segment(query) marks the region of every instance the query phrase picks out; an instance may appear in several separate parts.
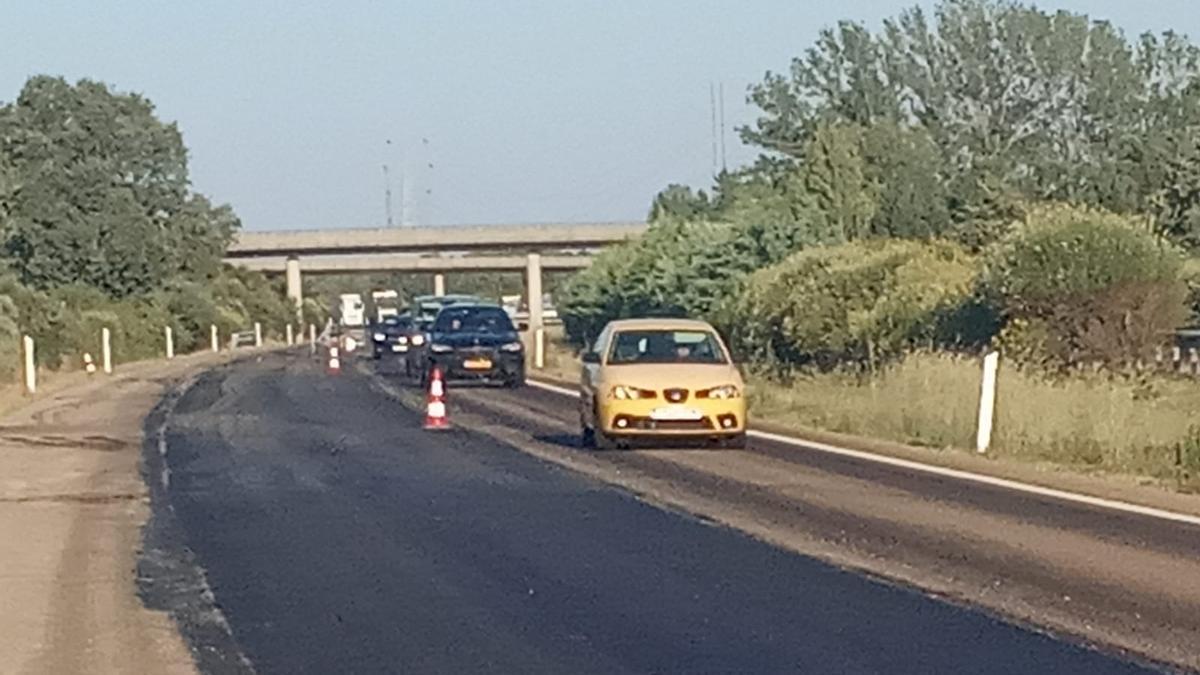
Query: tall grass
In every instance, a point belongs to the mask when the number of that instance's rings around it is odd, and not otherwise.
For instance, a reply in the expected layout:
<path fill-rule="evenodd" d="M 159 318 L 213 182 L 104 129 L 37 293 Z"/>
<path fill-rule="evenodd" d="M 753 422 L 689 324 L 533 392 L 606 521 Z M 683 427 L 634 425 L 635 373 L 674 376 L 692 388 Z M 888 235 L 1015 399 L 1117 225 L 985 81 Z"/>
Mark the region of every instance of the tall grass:
<path fill-rule="evenodd" d="M 1076 374 L 1068 378 L 1053 378 L 1002 363 L 999 377 L 992 451 L 994 455 L 1166 478 L 1176 475 L 1179 449 L 1194 441 L 1197 432 L 1195 411 L 1200 410 L 1200 382 L 1156 376 L 1134 381 L 1099 373 Z M 915 354 L 869 378 L 839 373 L 823 373 L 800 377 L 784 385 L 752 377 L 751 392 L 752 409 L 761 418 L 783 423 L 940 448 L 972 448 L 974 441 L 981 369 L 979 360 L 943 354 Z"/>

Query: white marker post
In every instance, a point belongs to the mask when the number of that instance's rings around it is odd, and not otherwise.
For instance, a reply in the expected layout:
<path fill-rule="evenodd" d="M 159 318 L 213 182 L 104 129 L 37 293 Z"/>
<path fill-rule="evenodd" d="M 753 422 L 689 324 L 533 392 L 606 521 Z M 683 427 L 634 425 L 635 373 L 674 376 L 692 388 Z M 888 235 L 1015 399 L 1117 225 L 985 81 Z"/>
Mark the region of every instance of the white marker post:
<path fill-rule="evenodd" d="M 983 454 L 988 451 L 991 440 L 994 416 L 999 353 L 994 351 L 987 354 L 984 359 L 979 408 L 977 439 L 977 452 Z"/>
<path fill-rule="evenodd" d="M 260 322 L 255 322 L 254 326 L 255 340 L 255 347 L 262 347 L 262 331 Z"/>
<path fill-rule="evenodd" d="M 164 330 L 165 340 L 165 353 L 168 360 L 173 359 L 175 355 L 173 336 L 173 330 L 170 326 L 166 326 Z"/>
<path fill-rule="evenodd" d="M 111 339 L 111 333 L 109 328 L 105 327 L 102 330 L 102 359 L 103 369 L 105 374 L 112 374 L 113 370 L 112 362 Z"/>
<path fill-rule="evenodd" d="M 22 353 L 24 384 L 25 390 L 27 394 L 32 395 L 36 393 L 37 387 L 37 376 L 35 358 L 35 350 L 33 338 L 25 334 L 22 339 Z"/>
<path fill-rule="evenodd" d="M 211 325 L 210 331 L 211 339 L 211 351 L 215 353 L 219 352 L 219 342 L 218 329 L 215 325 Z"/>
<path fill-rule="evenodd" d="M 290 321 L 286 326 L 286 343 L 289 347 L 294 345 L 294 336 L 293 327 Z"/>
<path fill-rule="evenodd" d="M 317 346 L 316 329 L 314 324 L 309 324 L 309 334 L 310 354 L 315 355 L 317 351 Z"/>
<path fill-rule="evenodd" d="M 537 327 L 534 332 L 534 365 L 536 369 L 544 369 L 545 365 L 545 337 L 543 327 Z"/>

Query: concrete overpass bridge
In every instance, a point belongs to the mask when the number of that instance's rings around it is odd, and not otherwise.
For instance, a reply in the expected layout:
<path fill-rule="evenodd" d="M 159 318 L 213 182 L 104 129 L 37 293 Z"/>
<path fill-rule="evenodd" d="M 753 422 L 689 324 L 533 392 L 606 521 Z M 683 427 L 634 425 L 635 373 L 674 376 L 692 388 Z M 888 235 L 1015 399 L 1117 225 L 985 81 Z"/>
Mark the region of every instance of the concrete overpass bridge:
<path fill-rule="evenodd" d="M 570 224 L 439 226 L 263 232 L 241 232 L 226 253 L 226 262 L 259 271 L 286 274 L 288 297 L 299 306 L 303 299 L 302 274 L 334 274 L 384 272 L 428 272 L 434 276 L 435 295 L 445 293 L 444 274 L 455 271 L 525 271 L 531 325 L 541 325 L 542 272 L 546 270 L 575 270 L 587 267 L 595 250 L 639 236 L 648 227 L 643 223 L 586 223 Z"/>

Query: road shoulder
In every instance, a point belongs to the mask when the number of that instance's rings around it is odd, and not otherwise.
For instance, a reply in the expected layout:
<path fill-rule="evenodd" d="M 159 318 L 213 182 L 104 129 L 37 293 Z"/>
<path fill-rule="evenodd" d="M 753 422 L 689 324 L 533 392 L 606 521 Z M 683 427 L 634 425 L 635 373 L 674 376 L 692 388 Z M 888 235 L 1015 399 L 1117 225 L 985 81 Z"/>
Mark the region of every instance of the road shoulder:
<path fill-rule="evenodd" d="M 0 558 L 5 562 L 0 577 L 0 605 L 9 609 L 0 615 L 0 673 L 126 672 L 195 673 L 194 659 L 167 613 L 147 609 L 139 598 L 137 576 L 141 530 L 150 515 L 148 490 L 140 475 L 143 421 L 173 383 L 194 371 L 225 359 L 199 354 L 169 362 L 148 362 L 123 366 L 114 377 L 98 376 L 35 400 L 0 420 Z"/>

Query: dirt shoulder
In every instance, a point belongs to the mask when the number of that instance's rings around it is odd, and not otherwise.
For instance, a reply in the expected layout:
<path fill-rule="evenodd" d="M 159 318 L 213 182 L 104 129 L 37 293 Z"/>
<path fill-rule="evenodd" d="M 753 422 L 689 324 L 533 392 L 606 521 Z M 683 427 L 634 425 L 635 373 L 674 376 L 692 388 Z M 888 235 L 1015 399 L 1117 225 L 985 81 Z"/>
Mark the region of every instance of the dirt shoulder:
<path fill-rule="evenodd" d="M 203 354 L 178 359 L 125 365 L 113 377 L 75 375 L 0 420 L 0 595 L 0 673 L 116 673 L 120 672 L 195 673 L 193 658 L 168 614 L 145 609 L 138 595 L 136 572 L 141 529 L 149 516 L 147 489 L 139 473 L 144 419 L 173 382 L 195 370 L 227 360 L 226 356 Z"/>

